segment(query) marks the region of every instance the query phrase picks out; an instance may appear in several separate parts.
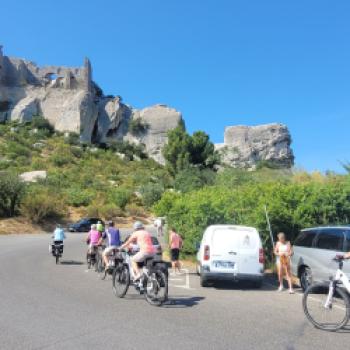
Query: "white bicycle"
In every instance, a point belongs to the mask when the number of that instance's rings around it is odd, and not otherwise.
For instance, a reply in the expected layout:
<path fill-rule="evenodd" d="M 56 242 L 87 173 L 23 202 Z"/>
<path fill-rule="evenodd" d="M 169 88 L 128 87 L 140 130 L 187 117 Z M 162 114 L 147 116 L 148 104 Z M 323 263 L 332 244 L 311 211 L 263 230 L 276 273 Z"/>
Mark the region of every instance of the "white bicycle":
<path fill-rule="evenodd" d="M 350 281 L 346 274 L 342 271 L 345 258 L 339 255 L 332 259 L 337 262 L 339 266 L 334 277 L 331 277 L 329 283 L 318 283 L 310 286 L 305 292 L 303 299 L 303 306 L 304 312 L 309 321 L 317 328 L 329 331 L 336 331 L 344 327 L 348 323 L 350 316 L 350 302 L 349 298 L 350 292 Z"/>

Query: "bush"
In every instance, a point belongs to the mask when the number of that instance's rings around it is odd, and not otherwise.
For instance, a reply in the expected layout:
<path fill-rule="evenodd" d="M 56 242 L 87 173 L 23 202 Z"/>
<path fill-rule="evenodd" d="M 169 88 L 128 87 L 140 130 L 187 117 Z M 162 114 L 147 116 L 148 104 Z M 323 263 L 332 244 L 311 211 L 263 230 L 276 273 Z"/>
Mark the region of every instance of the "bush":
<path fill-rule="evenodd" d="M 65 136 L 65 142 L 70 145 L 79 145 L 80 143 L 80 135 L 77 133 L 71 132 L 70 134 L 69 132 L 67 136 Z"/>
<path fill-rule="evenodd" d="M 155 203 L 160 200 L 161 197 L 164 191 L 164 187 L 160 184 L 156 183 L 150 183 L 145 185 L 140 188 L 140 192 L 142 196 L 142 200 L 144 205 L 149 208 Z"/>
<path fill-rule="evenodd" d="M 144 208 L 134 204 L 130 204 L 126 206 L 126 210 L 129 216 L 141 217 L 145 217 L 146 215 Z"/>
<path fill-rule="evenodd" d="M 264 244 L 271 249 L 264 208 L 266 204 L 269 213 L 272 229 L 275 235 L 280 231 L 284 231 L 292 242 L 300 229 L 311 226 L 331 224 L 348 223 L 350 216 L 350 179 L 342 178 L 330 178 L 323 183 L 286 183 L 282 182 L 260 183 L 249 183 L 233 188 L 222 186 L 209 187 L 180 196 L 173 194 L 166 193 L 160 201 L 154 207 L 155 213 L 160 216 L 167 216 L 169 225 L 177 228 L 184 236 L 184 252 L 192 255 L 195 251 L 195 243 L 200 241 L 204 229 L 210 224 L 236 224 L 256 227 L 260 231 Z"/>
<path fill-rule="evenodd" d="M 94 194 L 90 191 L 84 190 L 80 188 L 72 188 L 68 190 L 67 191 L 67 203 L 72 206 L 77 207 L 84 206 L 88 206 L 94 198 Z"/>
<path fill-rule="evenodd" d="M 55 166 L 60 167 L 74 162 L 74 160 L 71 152 L 69 147 L 67 146 L 59 146 L 56 151 L 50 158 L 52 162 Z"/>
<path fill-rule="evenodd" d="M 21 213 L 29 220 L 34 223 L 38 223 L 42 222 L 47 219 L 57 219 L 61 217 L 65 214 L 65 208 L 62 200 L 57 196 L 44 189 L 44 190 L 37 192 L 32 191 L 26 195 L 22 203 L 21 208 Z"/>
<path fill-rule="evenodd" d="M 136 136 L 145 132 L 146 132 L 149 127 L 149 123 L 148 125 L 141 117 L 137 117 L 139 118 L 131 119 L 129 122 L 128 130 L 131 134 Z"/>
<path fill-rule="evenodd" d="M 121 188 L 113 189 L 109 194 L 109 199 L 112 203 L 116 205 L 123 210 L 124 210 L 126 206 L 129 202 L 132 196 L 132 191 L 128 189 L 120 187 Z"/>
<path fill-rule="evenodd" d="M 86 215 L 90 217 L 99 217 L 100 215 L 100 206 L 94 205 L 96 204 L 93 204 L 89 205 L 86 209 Z"/>
<path fill-rule="evenodd" d="M 104 218 L 110 220 L 114 218 L 124 216 L 124 213 L 120 208 L 113 204 L 107 204 L 103 206 L 102 206 L 99 211 L 99 215 Z"/>
<path fill-rule="evenodd" d="M 179 191 L 184 193 L 192 191 L 201 188 L 205 185 L 212 185 L 214 182 L 216 174 L 213 171 L 208 169 L 202 170 L 198 168 L 192 167 L 193 168 L 188 168 L 179 172 L 175 177 L 175 189 Z"/>
<path fill-rule="evenodd" d="M 49 121 L 41 116 L 33 116 L 31 123 L 32 128 L 41 129 L 47 130 L 50 134 L 54 133 L 54 128 L 49 122 Z"/>
<path fill-rule="evenodd" d="M 25 192 L 25 184 L 20 180 L 18 176 L 7 172 L 0 172 L 0 215 L 3 216 L 10 217 L 14 216 L 20 204 L 22 199 Z"/>

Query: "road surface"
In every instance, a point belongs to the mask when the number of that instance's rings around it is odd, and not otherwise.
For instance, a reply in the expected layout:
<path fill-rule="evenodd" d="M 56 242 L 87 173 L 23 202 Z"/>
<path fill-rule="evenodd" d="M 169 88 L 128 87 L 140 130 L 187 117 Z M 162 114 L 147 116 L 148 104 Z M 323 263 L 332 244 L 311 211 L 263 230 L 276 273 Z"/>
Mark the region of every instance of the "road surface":
<path fill-rule="evenodd" d="M 111 280 L 100 281 L 96 273 L 86 270 L 84 259 L 86 248 L 83 242 L 85 234 L 68 234 L 62 264 L 56 266 L 48 251 L 50 235 L 24 235 L 0 236 L 0 350 L 29 349 L 160 349 L 245 349 L 325 349 L 348 348 L 350 341 L 350 328 L 340 333 L 328 333 L 314 329 L 306 320 L 302 311 L 300 294 L 277 293 L 275 285 L 267 280 L 261 290 L 251 289 L 247 286 L 237 285 L 201 288 L 196 274 L 171 276 L 169 293 L 170 299 L 168 304 L 160 308 L 151 306 L 131 288 L 125 299 L 117 299 L 112 292 Z"/>

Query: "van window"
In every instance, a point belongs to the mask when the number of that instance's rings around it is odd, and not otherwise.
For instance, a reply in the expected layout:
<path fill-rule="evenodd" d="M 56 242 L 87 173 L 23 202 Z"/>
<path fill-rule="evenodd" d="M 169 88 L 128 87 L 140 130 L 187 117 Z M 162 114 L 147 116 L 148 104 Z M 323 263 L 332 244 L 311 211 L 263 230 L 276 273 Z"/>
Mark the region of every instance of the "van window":
<path fill-rule="evenodd" d="M 316 231 L 302 231 L 297 238 L 294 243 L 295 246 L 307 247 L 311 247 L 314 239 L 316 235 Z"/>
<path fill-rule="evenodd" d="M 344 234 L 342 230 L 330 229 L 326 229 L 328 230 L 320 230 L 317 239 L 316 244 L 316 248 L 323 249 L 338 251 L 342 251 L 343 249 L 344 238 Z"/>

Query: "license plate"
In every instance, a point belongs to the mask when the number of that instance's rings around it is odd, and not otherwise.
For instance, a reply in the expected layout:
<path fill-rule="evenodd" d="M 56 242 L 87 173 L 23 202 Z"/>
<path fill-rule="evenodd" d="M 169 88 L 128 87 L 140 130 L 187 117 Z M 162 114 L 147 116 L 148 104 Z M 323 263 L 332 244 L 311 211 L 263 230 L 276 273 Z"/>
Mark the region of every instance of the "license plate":
<path fill-rule="evenodd" d="M 234 268 L 235 263 L 230 261 L 214 261 L 213 264 L 216 268 Z"/>

